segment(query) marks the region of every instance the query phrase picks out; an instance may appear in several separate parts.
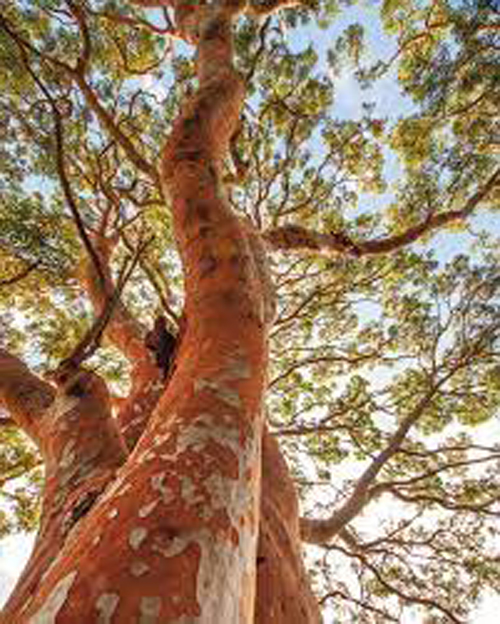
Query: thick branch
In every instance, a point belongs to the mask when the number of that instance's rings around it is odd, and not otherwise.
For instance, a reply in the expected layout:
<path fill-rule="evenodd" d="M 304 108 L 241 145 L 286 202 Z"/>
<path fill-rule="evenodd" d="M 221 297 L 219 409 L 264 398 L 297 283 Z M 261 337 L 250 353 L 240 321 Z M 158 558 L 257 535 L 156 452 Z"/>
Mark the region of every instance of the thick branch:
<path fill-rule="evenodd" d="M 35 442 L 39 443 L 42 435 L 40 420 L 44 412 L 54 400 L 55 392 L 52 386 L 30 372 L 28 368 L 21 360 L 0 348 L 0 406 L 6 410 L 17 425 L 21 427 Z"/>
<path fill-rule="evenodd" d="M 126 449 L 111 414 L 109 397 L 105 383 L 94 373 L 80 371 L 59 387 L 53 403 L 43 413 L 43 425 L 39 430 L 39 445 L 45 462 L 45 478 L 42 516 L 35 546 L 29 561 L 2 613 L 8 622 L 20 621 L 13 616 L 37 596 L 37 590 L 49 568 L 57 559 L 72 529 L 85 516 L 106 487 L 115 477 L 116 471 L 126 460 Z"/>
<path fill-rule="evenodd" d="M 131 372 L 132 388 L 126 400 L 122 402 L 117 416 L 129 448 L 133 448 L 153 410 L 163 389 L 161 381 L 161 373 L 145 344 L 146 328 L 135 318 L 121 301 L 117 301 L 105 331 L 105 336 L 124 356 L 131 363 Z M 96 278 L 93 264 L 85 259 L 80 276 L 81 282 L 92 303 L 95 315 L 100 317 L 115 289 L 111 274 L 110 263 L 114 240 L 101 235 L 95 237 L 97 253 L 105 275 L 104 287 Z"/>
<path fill-rule="evenodd" d="M 263 235 L 273 248 L 279 250 L 292 250 L 312 252 L 317 253 L 349 255 L 356 257 L 389 253 L 402 248 L 418 240 L 423 236 L 457 221 L 464 220 L 471 215 L 480 203 L 485 200 L 500 181 L 500 169 L 497 169 L 476 193 L 471 196 L 463 208 L 431 215 L 419 224 L 409 228 L 400 234 L 379 239 L 364 241 L 356 241 L 343 232 L 323 233 L 296 225 L 287 225 L 269 229 Z"/>

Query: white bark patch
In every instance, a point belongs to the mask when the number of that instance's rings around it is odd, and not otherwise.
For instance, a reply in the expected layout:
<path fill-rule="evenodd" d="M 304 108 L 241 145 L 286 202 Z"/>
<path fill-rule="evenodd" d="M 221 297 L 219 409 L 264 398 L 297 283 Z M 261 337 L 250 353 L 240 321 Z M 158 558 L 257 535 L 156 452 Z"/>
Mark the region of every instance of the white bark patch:
<path fill-rule="evenodd" d="M 131 574 L 135 577 L 139 577 L 142 576 L 150 571 L 150 566 L 144 562 L 140 561 L 135 561 L 131 563 L 130 570 Z"/>
<path fill-rule="evenodd" d="M 79 401 L 78 397 L 69 396 L 65 394 L 60 394 L 56 396 L 56 397 L 52 405 L 52 412 L 54 421 L 56 421 L 63 417 L 66 414 L 74 409 L 77 405 Z"/>
<path fill-rule="evenodd" d="M 129 537 L 129 544 L 133 550 L 138 550 L 141 545 L 147 537 L 148 531 L 143 527 L 138 527 L 131 530 Z"/>
<path fill-rule="evenodd" d="M 139 509 L 138 514 L 140 518 L 145 518 L 151 514 L 154 510 L 158 503 L 157 499 L 149 504 L 144 506 Z"/>
<path fill-rule="evenodd" d="M 242 406 L 241 400 L 238 392 L 237 391 L 211 379 L 200 379 L 195 381 L 194 388 L 196 393 L 208 389 L 220 400 L 231 407 L 238 409 Z"/>
<path fill-rule="evenodd" d="M 147 450 L 137 457 L 137 464 L 141 465 L 156 459 L 157 456 L 153 451 Z"/>
<path fill-rule="evenodd" d="M 61 454 L 59 461 L 59 465 L 63 470 L 69 468 L 74 461 L 76 457 L 75 450 L 74 451 L 75 445 L 75 440 L 70 440 L 65 446 Z"/>
<path fill-rule="evenodd" d="M 117 594 L 110 593 L 106 593 L 100 595 L 96 601 L 95 606 L 99 614 L 99 618 L 96 624 L 110 624 L 113 615 L 118 605 L 120 599 Z"/>
<path fill-rule="evenodd" d="M 56 619 L 59 612 L 63 606 L 67 598 L 70 589 L 77 576 L 77 571 L 73 571 L 59 581 L 54 588 L 38 612 L 33 615 L 29 620 L 29 624 L 56 624 Z"/>
<path fill-rule="evenodd" d="M 196 496 L 196 486 L 190 477 L 184 475 L 181 479 L 181 496 L 187 503 L 194 504 L 204 500 L 203 496 L 200 495 Z"/>
<path fill-rule="evenodd" d="M 155 447 L 161 446 L 161 445 L 169 440 L 171 436 L 171 432 L 169 432 L 163 435 L 159 435 L 155 436 L 154 441 L 154 443 L 153 443 Z"/>
<path fill-rule="evenodd" d="M 151 477 L 151 485 L 153 490 L 160 492 L 162 500 L 166 504 L 170 502 L 174 498 L 172 490 L 165 485 L 164 481 L 166 477 L 166 473 L 164 471 L 163 473 L 159 473 Z"/>
<path fill-rule="evenodd" d="M 201 549 L 201 555 L 197 583 L 197 602 L 204 605 L 203 620 L 209 622 L 239 622 L 241 615 L 240 611 L 242 598 L 247 605 L 254 603 L 253 588 L 254 584 L 252 580 L 255 574 L 255 556 L 257 544 L 257 527 L 247 523 L 242 526 L 240 522 L 241 518 L 257 517 L 260 493 L 243 479 L 246 471 L 254 465 L 259 450 L 260 440 L 251 436 L 243 449 L 238 453 L 240 478 L 236 481 L 215 473 L 204 482 L 212 498 L 212 510 L 221 507 L 227 511 L 232 525 L 238 532 L 239 541 L 237 545 L 224 541 L 216 540 L 211 532 L 203 529 L 190 538 L 196 540 Z"/>
<path fill-rule="evenodd" d="M 100 499 L 101 501 L 105 501 L 115 497 L 121 496 L 131 489 L 131 483 L 124 483 L 123 478 L 117 478 L 110 486 L 106 488 L 105 492 Z"/>
<path fill-rule="evenodd" d="M 117 491 L 117 496 L 122 496 L 130 490 L 132 489 L 132 485 L 129 483 L 125 483 L 122 488 Z"/>
<path fill-rule="evenodd" d="M 101 535 L 97 535 L 93 538 L 92 542 L 92 546 L 96 547 L 100 542 L 102 538 L 102 536 Z"/>
<path fill-rule="evenodd" d="M 240 542 L 237 546 L 216 538 L 208 529 L 202 529 L 178 539 L 180 552 L 193 542 L 197 543 L 201 550 L 201 554 L 197 582 L 197 603 L 203 606 L 203 615 L 199 618 L 179 618 L 176 623 L 194 624 L 194 622 L 221 623 L 236 623 L 241 621 L 241 600 L 243 596 L 252 598 L 252 577 L 251 572 L 252 562 L 255 558 L 257 539 L 256 531 L 251 532 L 244 529 L 239 531 Z M 247 621 L 254 621 L 251 617 Z"/>
<path fill-rule="evenodd" d="M 184 451 L 188 448 L 195 451 L 203 450 L 209 441 L 213 441 L 224 446 L 226 446 L 238 456 L 241 454 L 240 433 L 237 423 L 233 417 L 228 415 L 215 417 L 209 414 L 203 413 L 194 422 L 192 426 L 179 434 L 177 445 L 177 452 L 180 453 Z"/>
<path fill-rule="evenodd" d="M 113 519 L 117 517 L 119 513 L 118 509 L 114 508 L 107 513 L 107 516 L 109 519 Z"/>
<path fill-rule="evenodd" d="M 140 602 L 139 609 L 139 624 L 156 624 L 161 610 L 162 602 L 162 598 L 154 596 L 156 597 L 143 597 Z"/>
<path fill-rule="evenodd" d="M 238 381 L 248 379 L 250 379 L 252 374 L 252 370 L 250 365 L 247 360 L 243 357 L 239 358 L 235 358 L 227 367 L 222 374 L 217 377 L 221 381 Z"/>
<path fill-rule="evenodd" d="M 48 576 L 50 573 L 58 564 L 62 559 L 62 549 L 57 556 L 53 559 L 49 566 L 45 571 L 41 577 L 40 581 L 44 581 Z"/>
<path fill-rule="evenodd" d="M 143 417 L 141 416 L 139 416 L 130 421 L 124 428 L 124 431 L 126 431 L 131 428 L 135 427 L 143 423 Z"/>
<path fill-rule="evenodd" d="M 243 578 L 242 569 L 241 549 L 230 544 L 214 540 L 210 532 L 203 530 L 197 541 L 201 549 L 201 556 L 197 581 L 197 596 L 198 604 L 203 605 L 203 618 L 208 622 L 240 622 L 239 608 L 240 604 L 240 594 L 245 590 L 241 586 Z"/>

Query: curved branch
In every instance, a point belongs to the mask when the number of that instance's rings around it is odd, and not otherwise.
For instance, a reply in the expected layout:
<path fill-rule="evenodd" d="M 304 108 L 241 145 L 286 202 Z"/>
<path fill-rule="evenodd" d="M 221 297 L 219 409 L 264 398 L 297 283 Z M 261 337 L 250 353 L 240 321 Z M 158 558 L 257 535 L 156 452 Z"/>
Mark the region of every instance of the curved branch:
<path fill-rule="evenodd" d="M 81 6 L 72 0 L 66 0 L 67 3 L 77 23 L 83 39 L 83 46 L 76 65 L 76 71 L 83 74 L 86 71 L 90 61 L 91 53 L 91 43 L 90 34 L 86 18 Z"/>
<path fill-rule="evenodd" d="M 112 316 L 113 311 L 119 300 L 124 287 L 130 278 L 136 266 L 140 256 L 152 239 L 149 239 L 140 244 L 135 251 L 134 255 L 130 260 L 125 262 L 118 278 L 116 286 L 111 295 L 107 300 L 103 309 L 83 338 L 74 349 L 70 356 L 61 362 L 57 369 L 56 375 L 65 375 L 67 370 L 77 370 L 84 361 L 93 355 L 100 344 L 101 339 L 108 324 Z"/>
<path fill-rule="evenodd" d="M 466 365 L 479 347 L 482 337 L 481 336 L 463 358 L 459 358 L 454 366 L 438 380 L 436 380 L 410 413 L 402 420 L 391 437 L 386 447 L 376 456 L 357 481 L 354 489 L 345 502 L 327 519 L 319 519 L 301 518 L 301 536 L 304 541 L 317 544 L 324 544 L 334 537 L 350 522 L 359 514 L 376 493 L 376 488 L 371 488 L 374 481 L 389 460 L 398 452 L 410 429 L 423 415 L 437 392 L 455 373 Z"/>
<path fill-rule="evenodd" d="M 132 388 L 127 398 L 119 402 L 117 418 L 129 449 L 134 447 L 144 428 L 163 390 L 160 370 L 157 366 L 151 353 L 146 347 L 145 342 L 146 328 L 135 318 L 121 301 L 117 301 L 112 315 L 105 329 L 105 335 L 130 363 L 132 368 L 131 372 Z M 96 246 L 106 277 L 104 287 L 97 281 L 92 264 L 86 261 L 80 274 L 81 283 L 92 303 L 96 315 L 101 315 L 115 289 L 111 275 L 110 260 L 114 242 L 101 234 L 96 236 Z"/>
<path fill-rule="evenodd" d="M 455 624 L 464 624 L 463 620 L 458 619 L 449 608 L 446 607 L 436 600 L 419 595 L 411 595 L 388 581 L 373 563 L 372 564 L 364 554 L 355 552 L 350 552 L 339 546 L 335 546 L 338 550 L 348 557 L 357 559 L 369 570 L 370 570 L 377 580 L 386 590 L 406 603 L 421 605 L 435 609 L 439 611 L 446 616 L 449 620 Z"/>
<path fill-rule="evenodd" d="M 130 138 L 123 133 L 115 122 L 112 116 L 104 107 L 94 91 L 86 80 L 84 76 L 78 73 L 72 72 L 73 78 L 80 89 L 88 105 L 97 117 L 110 137 L 116 141 L 125 152 L 130 160 L 137 168 L 148 176 L 155 184 L 160 189 L 158 170 L 139 153 Z"/>
<path fill-rule="evenodd" d="M 16 425 L 20 427 L 38 444 L 41 438 L 40 420 L 43 414 L 52 403 L 55 396 L 55 392 L 52 386 L 32 373 L 21 360 L 4 349 L 0 349 L 0 407 L 6 410 Z M 1 419 L 0 423 L 9 424 L 9 420 Z"/>
<path fill-rule="evenodd" d="M 399 250 L 418 240 L 424 235 L 457 221 L 463 220 L 470 216 L 476 208 L 500 182 L 500 168 L 497 168 L 481 188 L 468 199 L 463 208 L 430 215 L 427 219 L 399 234 L 379 239 L 364 241 L 353 240 L 349 235 L 343 232 L 322 233 L 297 225 L 292 224 L 269 229 L 262 235 L 275 250 L 294 250 L 318 253 L 348 255 L 356 257 L 383 254 Z"/>
<path fill-rule="evenodd" d="M 58 173 L 65 198 L 72 214 L 79 234 L 86 249 L 94 264 L 100 279 L 104 284 L 104 275 L 96 253 L 89 238 L 75 200 L 70 182 L 67 174 L 64 150 L 64 127 L 61 114 L 53 97 L 49 90 L 40 78 L 36 71 L 34 71 L 28 59 L 25 46 L 17 37 L 13 37 L 9 31 L 9 34 L 18 48 L 26 70 L 30 75 L 32 79 L 49 102 L 54 122 L 56 157 L 56 164 Z"/>
<path fill-rule="evenodd" d="M 97 117 L 108 135 L 118 143 L 133 164 L 153 181 L 161 194 L 161 188 L 157 169 L 143 156 L 138 151 L 130 138 L 123 133 L 111 115 L 101 103 L 98 97 L 85 78 L 83 71 L 84 65 L 74 67 L 48 54 L 40 52 L 37 48 L 19 34 L 4 15 L 0 14 L 0 24 L 12 40 L 16 42 L 20 49 L 28 50 L 38 58 L 49 63 L 66 74 L 80 89 L 88 105 Z"/>

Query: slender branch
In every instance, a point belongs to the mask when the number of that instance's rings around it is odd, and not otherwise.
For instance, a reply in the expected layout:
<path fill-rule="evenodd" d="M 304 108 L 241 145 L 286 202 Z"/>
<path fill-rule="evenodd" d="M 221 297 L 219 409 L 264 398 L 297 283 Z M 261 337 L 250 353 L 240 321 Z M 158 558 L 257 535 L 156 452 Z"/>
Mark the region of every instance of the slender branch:
<path fill-rule="evenodd" d="M 25 48 L 17 39 L 13 39 L 18 47 L 26 69 L 35 83 L 47 99 L 50 105 L 54 122 L 56 153 L 56 164 L 61 184 L 65 198 L 73 216 L 80 237 L 86 249 L 94 264 L 100 280 L 104 283 L 105 277 L 97 255 L 89 238 L 75 200 L 70 182 L 67 174 L 64 150 L 64 127 L 61 114 L 58 109 L 57 104 L 52 95 L 38 75 L 32 68 L 28 60 Z"/>
<path fill-rule="evenodd" d="M 463 354 L 457 358 L 454 364 L 440 379 L 436 380 L 417 404 L 401 422 L 391 437 L 386 447 L 373 460 L 357 481 L 353 491 L 344 503 L 328 519 L 301 519 L 301 535 L 303 540 L 312 543 L 324 543 L 332 539 L 344 527 L 356 517 L 373 497 L 373 489 L 371 485 L 385 465 L 399 450 L 410 429 L 422 416 L 437 392 L 459 370 L 466 366 L 482 346 L 484 341 L 494 331 L 499 330 L 496 325 L 481 333 L 473 344 L 466 347 Z"/>
<path fill-rule="evenodd" d="M 92 356 L 99 346 L 103 334 L 115 308 L 120 298 L 122 292 L 133 272 L 141 255 L 153 239 L 151 238 L 143 242 L 138 246 L 134 255 L 129 262 L 126 262 L 123 266 L 117 281 L 113 294 L 107 301 L 104 308 L 99 316 L 89 330 L 75 348 L 70 356 L 62 361 L 56 372 L 56 376 L 63 375 L 69 370 L 75 370 L 87 359 Z"/>
<path fill-rule="evenodd" d="M 303 367 L 316 365 L 317 364 L 326 364 L 341 363 L 353 365 L 366 361 L 370 361 L 378 356 L 378 352 L 371 352 L 373 353 L 359 354 L 355 356 L 333 355 L 328 355 L 312 357 L 296 361 L 292 364 L 282 373 L 270 381 L 268 387 L 269 389 L 276 385 L 290 375 L 296 370 Z"/>
<path fill-rule="evenodd" d="M 90 61 L 91 53 L 91 41 L 90 34 L 86 18 L 81 6 L 72 0 L 66 0 L 67 5 L 69 6 L 72 14 L 75 18 L 82 36 L 83 44 L 76 66 L 76 71 L 81 74 L 86 72 Z"/>
<path fill-rule="evenodd" d="M 42 260 L 36 260 L 28 265 L 28 266 L 15 276 L 1 280 L 0 281 L 0 287 L 10 286 L 22 280 L 27 277 L 30 273 L 40 266 Z"/>
<path fill-rule="evenodd" d="M 439 611 L 448 617 L 450 621 L 456 624 L 464 624 L 464 622 L 456 617 L 448 608 L 435 600 L 419 595 L 417 596 L 409 594 L 389 582 L 377 568 L 374 564 L 370 562 L 364 554 L 355 552 L 348 551 L 340 546 L 336 545 L 334 549 L 338 550 L 348 557 L 358 559 L 363 565 L 366 568 L 372 572 L 378 582 L 388 591 L 399 598 L 404 602 L 412 604 L 418 604 L 424 606 L 433 608 Z"/>
<path fill-rule="evenodd" d="M 500 511 L 491 510 L 490 507 L 496 503 L 500 503 L 500 496 L 496 495 L 476 504 L 470 503 L 471 504 L 453 502 L 450 497 L 443 497 L 421 494 L 414 494 L 416 495 L 407 494 L 395 487 L 388 487 L 386 483 L 384 490 L 390 493 L 396 498 L 408 503 L 426 503 L 432 505 L 437 505 L 445 510 L 480 513 L 499 518 L 500 516 Z"/>
<path fill-rule="evenodd" d="M 392 622 L 400 622 L 399 618 L 393 617 L 386 611 L 378 608 L 370 604 L 365 600 L 357 599 L 338 589 L 329 592 L 319 600 L 320 604 L 324 605 L 327 601 L 338 597 L 347 602 L 350 602 L 362 608 L 363 610 L 371 612 L 382 617 L 386 620 Z"/>
<path fill-rule="evenodd" d="M 159 177 L 157 169 L 140 154 L 129 137 L 123 133 L 113 119 L 111 115 L 104 107 L 99 100 L 95 92 L 81 74 L 73 74 L 75 81 L 81 90 L 88 105 L 96 115 L 110 137 L 114 139 L 124 150 L 128 157 L 137 168 L 148 176 L 156 185 L 158 189 L 162 189 L 159 182 Z"/>
<path fill-rule="evenodd" d="M 95 92 L 86 80 L 85 75 L 76 68 L 51 55 L 41 52 L 18 33 L 4 16 L 0 13 L 0 24 L 8 35 L 15 41 L 20 49 L 28 50 L 38 58 L 51 64 L 66 74 L 80 89 L 88 105 L 95 114 L 110 137 L 116 141 L 124 151 L 133 164 L 153 181 L 161 194 L 161 188 L 157 169 L 140 154 L 133 143 L 127 135 L 123 133 L 111 115 L 101 103 Z"/>
<path fill-rule="evenodd" d="M 178 326 L 180 318 L 175 312 L 170 305 L 165 292 L 164 292 L 157 276 L 160 270 L 155 271 L 145 259 L 140 261 L 140 267 L 144 272 L 154 289 L 160 301 L 162 308 L 170 319 Z M 121 239 L 126 247 L 130 250 L 132 249 L 132 245 L 126 236 L 123 230 L 120 233 Z"/>

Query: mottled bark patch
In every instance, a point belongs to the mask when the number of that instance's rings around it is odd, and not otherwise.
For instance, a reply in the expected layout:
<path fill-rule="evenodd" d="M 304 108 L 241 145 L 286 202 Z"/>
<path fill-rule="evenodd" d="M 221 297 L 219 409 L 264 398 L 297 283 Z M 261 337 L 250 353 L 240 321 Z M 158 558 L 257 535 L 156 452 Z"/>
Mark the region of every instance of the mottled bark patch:
<path fill-rule="evenodd" d="M 98 624 L 111 624 L 113 615 L 118 605 L 120 599 L 118 595 L 113 593 L 106 593 L 100 595 L 96 602 L 95 606 L 99 614 Z"/>
<path fill-rule="evenodd" d="M 56 624 L 58 614 L 64 605 L 71 587 L 77 576 L 77 571 L 73 571 L 59 581 L 49 595 L 40 609 L 30 619 L 28 624 Z"/>

